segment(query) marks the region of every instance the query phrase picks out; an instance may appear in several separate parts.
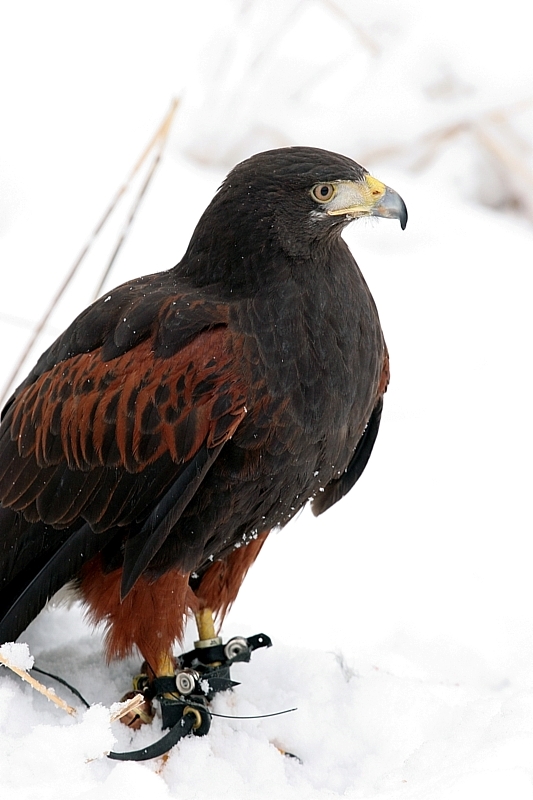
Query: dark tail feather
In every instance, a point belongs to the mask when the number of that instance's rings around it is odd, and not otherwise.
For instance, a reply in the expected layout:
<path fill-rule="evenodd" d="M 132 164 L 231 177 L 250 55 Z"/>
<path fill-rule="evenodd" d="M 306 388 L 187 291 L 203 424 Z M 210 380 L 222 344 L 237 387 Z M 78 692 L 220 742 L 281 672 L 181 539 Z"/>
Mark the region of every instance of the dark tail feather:
<path fill-rule="evenodd" d="M 155 507 L 138 533 L 127 540 L 125 545 L 121 592 L 121 598 L 125 598 L 139 577 L 162 546 L 186 507 L 191 500 L 205 476 L 222 449 L 223 443 L 209 450 L 204 443 Z"/>
<path fill-rule="evenodd" d="M 35 523 L 28 526 L 25 533 L 30 545 L 26 547 L 17 543 L 16 550 L 21 559 L 4 558 L 2 573 L 0 577 L 0 642 L 13 641 L 20 635 L 41 610 L 49 599 L 66 583 L 76 576 L 84 563 L 98 553 L 117 532 L 113 531 L 103 534 L 95 534 L 87 522 L 76 529 L 68 528 L 61 531 L 54 530 L 42 523 Z M 14 513 L 2 508 L 1 521 L 5 514 Z M 11 562 L 11 569 L 5 569 L 7 562 Z"/>

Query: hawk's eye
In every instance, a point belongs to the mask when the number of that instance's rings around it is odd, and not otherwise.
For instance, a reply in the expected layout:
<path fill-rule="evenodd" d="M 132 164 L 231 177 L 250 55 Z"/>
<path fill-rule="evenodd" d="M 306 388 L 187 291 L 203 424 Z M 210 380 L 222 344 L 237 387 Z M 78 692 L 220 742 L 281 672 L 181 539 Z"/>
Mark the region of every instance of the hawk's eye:
<path fill-rule="evenodd" d="M 312 197 L 319 202 L 325 203 L 332 199 L 336 191 L 335 185 L 330 183 L 322 183 L 314 186 L 311 191 Z"/>

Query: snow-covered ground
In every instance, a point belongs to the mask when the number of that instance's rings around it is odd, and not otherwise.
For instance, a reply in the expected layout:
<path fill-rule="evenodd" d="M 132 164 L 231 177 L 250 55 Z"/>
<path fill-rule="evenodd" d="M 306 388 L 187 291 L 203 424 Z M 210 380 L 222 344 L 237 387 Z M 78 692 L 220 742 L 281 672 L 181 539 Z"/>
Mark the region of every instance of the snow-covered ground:
<path fill-rule="evenodd" d="M 226 623 L 223 636 L 266 632 L 275 646 L 255 653 L 250 664 L 235 666 L 236 692 L 216 697 L 215 712 L 249 716 L 297 707 L 295 713 L 258 720 L 214 719 L 209 736 L 180 742 L 166 762 L 114 763 L 103 756 L 108 749 L 135 749 L 158 737 L 158 726 L 135 733 L 109 720 L 108 707 L 126 691 L 139 660 L 104 665 L 100 635 L 85 625 L 79 608 L 45 611 L 24 634 L 37 665 L 71 681 L 95 706 L 87 711 L 60 685 L 55 691 L 79 709 L 77 718 L 69 717 L 0 666 L 0 787 L 5 800 L 146 798 L 357 798 L 447 800 L 533 797 L 533 600 L 530 508 L 533 434 L 529 405 L 533 239 L 532 216 L 533 64 L 526 4 L 513 0 L 497 11 L 454 0 L 439 7 L 419 1 L 207 2 L 196 12 L 186 2 L 153 2 L 144 6 L 96 0 L 91 3 L 3 4 L 0 28 L 0 259 L 3 291 L 0 296 L 0 376 L 8 376 L 34 325 L 102 212 L 176 95 L 183 97 L 164 159 L 113 271 L 112 283 L 176 264 L 203 209 L 232 163 L 264 147 L 298 143 L 345 151 L 402 194 L 411 215 L 405 232 L 388 220 L 352 224 L 346 236 L 375 296 L 391 353 L 392 374 L 380 436 L 368 468 L 351 495 L 317 520 L 307 512 L 268 541 Z M 39 342 L 40 351 L 88 301 L 126 213 L 127 202 L 90 257 Z M 299 755 L 303 763 L 282 756 L 273 743 Z"/>

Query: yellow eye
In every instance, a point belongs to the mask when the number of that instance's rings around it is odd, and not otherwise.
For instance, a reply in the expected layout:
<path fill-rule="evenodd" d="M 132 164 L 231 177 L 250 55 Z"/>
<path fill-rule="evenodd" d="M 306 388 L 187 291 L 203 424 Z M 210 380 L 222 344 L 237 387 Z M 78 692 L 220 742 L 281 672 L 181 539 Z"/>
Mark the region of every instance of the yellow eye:
<path fill-rule="evenodd" d="M 311 193 L 312 197 L 319 202 L 323 203 L 327 202 L 332 199 L 336 191 L 336 185 L 329 183 L 322 183 L 316 185 L 312 188 Z"/>

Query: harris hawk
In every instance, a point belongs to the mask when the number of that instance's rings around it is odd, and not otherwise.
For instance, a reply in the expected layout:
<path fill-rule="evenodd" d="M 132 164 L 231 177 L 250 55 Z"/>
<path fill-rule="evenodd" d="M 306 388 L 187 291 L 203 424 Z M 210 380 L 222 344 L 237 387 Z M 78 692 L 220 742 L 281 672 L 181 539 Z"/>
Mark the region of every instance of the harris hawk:
<path fill-rule="evenodd" d="M 202 638 L 210 634 L 210 612 L 223 619 L 270 531 L 284 526 L 309 500 L 316 515 L 326 511 L 352 488 L 365 468 L 377 435 L 389 373 L 387 350 L 373 298 L 341 234 L 347 223 L 364 216 L 391 217 L 406 225 L 407 213 L 403 200 L 348 157 L 309 147 L 291 147 L 259 153 L 234 167 L 199 220 L 183 259 L 172 269 L 132 280 L 109 292 L 88 307 L 47 350 L 4 407 L 0 435 L 0 642 L 15 640 L 60 587 L 72 582 L 94 621 L 106 623 L 106 657 L 124 657 L 137 647 L 156 675 L 168 673 L 174 641 L 181 639 L 187 614 L 196 612 Z"/>

